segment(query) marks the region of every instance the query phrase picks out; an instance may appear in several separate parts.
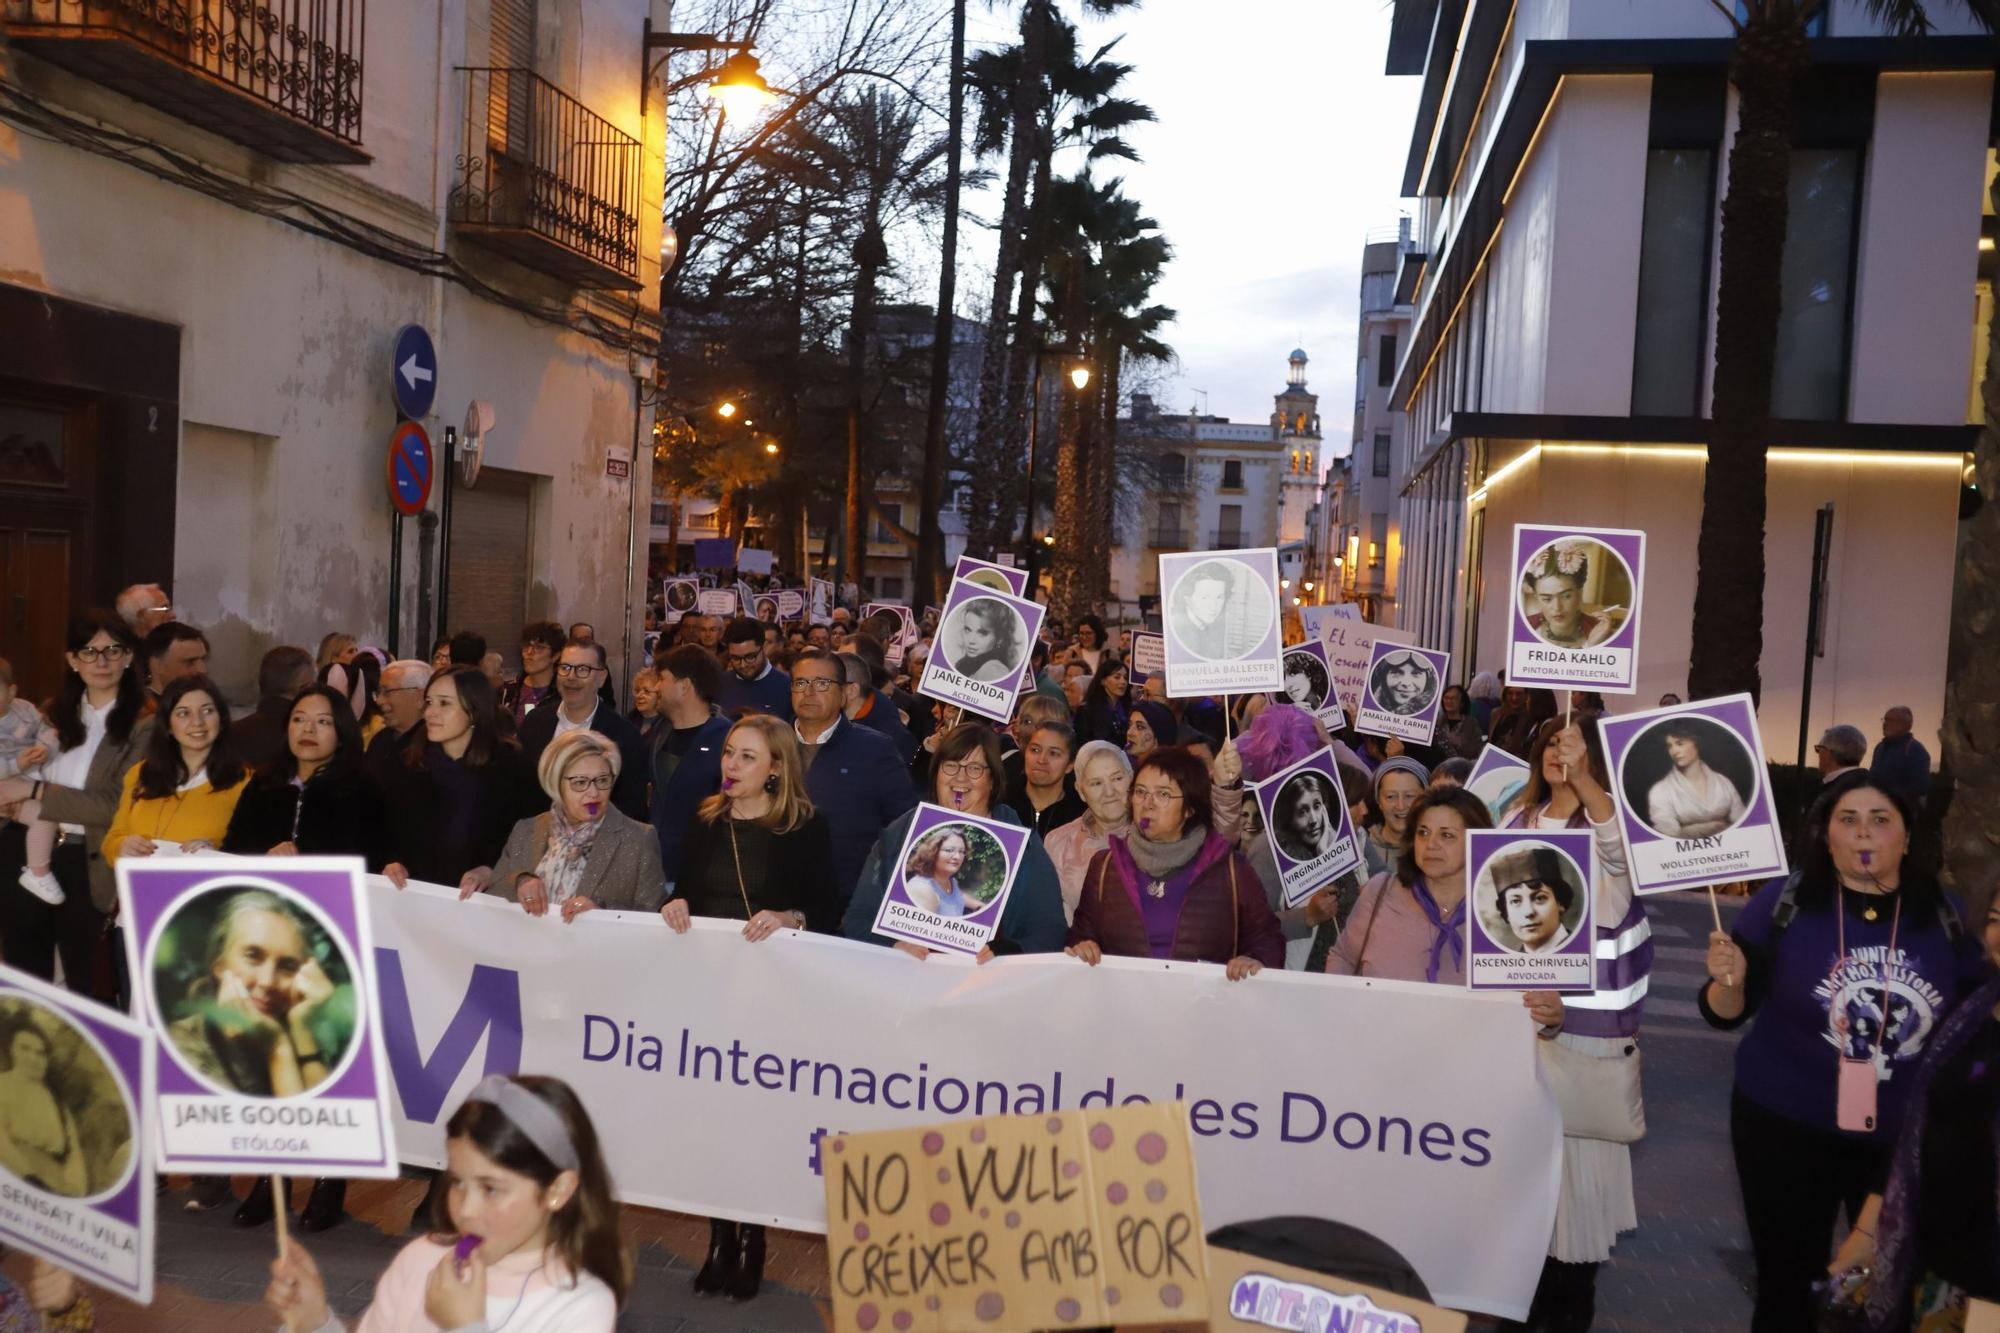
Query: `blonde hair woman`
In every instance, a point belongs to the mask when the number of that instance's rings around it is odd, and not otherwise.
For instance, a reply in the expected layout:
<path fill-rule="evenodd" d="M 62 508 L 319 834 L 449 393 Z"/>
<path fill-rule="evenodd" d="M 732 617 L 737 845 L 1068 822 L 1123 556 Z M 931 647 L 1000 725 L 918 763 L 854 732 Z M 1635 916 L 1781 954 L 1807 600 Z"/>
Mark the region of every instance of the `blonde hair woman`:
<path fill-rule="evenodd" d="M 621 769 L 619 747 L 595 731 L 578 730 L 554 739 L 537 762 L 537 780 L 553 802 L 548 812 L 517 822 L 496 865 L 488 891 L 521 905 L 530 915 L 544 915 L 551 906 L 558 907 L 565 922 L 593 908 L 652 912 L 663 900 L 665 891 L 658 842 L 650 827 L 630 819 L 611 804 L 610 791 Z"/>

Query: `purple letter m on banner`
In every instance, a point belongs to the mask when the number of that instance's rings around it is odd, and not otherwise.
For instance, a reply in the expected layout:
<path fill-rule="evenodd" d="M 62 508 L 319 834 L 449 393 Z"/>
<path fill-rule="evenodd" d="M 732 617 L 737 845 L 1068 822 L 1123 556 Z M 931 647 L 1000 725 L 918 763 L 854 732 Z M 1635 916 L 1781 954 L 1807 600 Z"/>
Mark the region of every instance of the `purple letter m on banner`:
<path fill-rule="evenodd" d="M 523 1023 L 518 972 L 475 964 L 463 1000 L 427 1061 L 419 1051 L 406 984 L 397 950 L 377 948 L 377 974 L 381 992 L 384 1048 L 408 1120 L 435 1124 L 447 1094 L 473 1055 L 482 1035 L 487 1036 L 483 1074 L 518 1073 L 523 1043 Z"/>

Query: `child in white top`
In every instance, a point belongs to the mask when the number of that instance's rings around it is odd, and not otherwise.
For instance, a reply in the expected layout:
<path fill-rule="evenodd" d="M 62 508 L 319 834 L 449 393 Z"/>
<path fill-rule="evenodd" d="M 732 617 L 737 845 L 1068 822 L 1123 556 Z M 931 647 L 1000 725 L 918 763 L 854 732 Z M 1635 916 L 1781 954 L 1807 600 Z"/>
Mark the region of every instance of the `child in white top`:
<path fill-rule="evenodd" d="M 61 751 L 56 731 L 36 707 L 18 696 L 12 664 L 0 657 L 0 778 L 17 776 L 40 777 L 41 767 Z M 67 895 L 49 870 L 58 833 L 56 823 L 36 818 L 27 827 L 25 865 L 18 880 L 24 889 L 50 905 L 62 905 Z"/>
<path fill-rule="evenodd" d="M 383 1275 L 354 1333 L 486 1333 L 610 1333 L 630 1280 L 630 1261 L 618 1236 L 618 1207 L 590 1117 L 566 1083 L 550 1077 L 494 1075 L 482 1082 L 448 1122 L 447 1185 L 437 1232 L 408 1244 Z M 318 1268 L 294 1236 L 272 1265 L 266 1305 L 283 1318 L 286 1333 L 344 1333 L 346 1326 L 331 1315 Z"/>

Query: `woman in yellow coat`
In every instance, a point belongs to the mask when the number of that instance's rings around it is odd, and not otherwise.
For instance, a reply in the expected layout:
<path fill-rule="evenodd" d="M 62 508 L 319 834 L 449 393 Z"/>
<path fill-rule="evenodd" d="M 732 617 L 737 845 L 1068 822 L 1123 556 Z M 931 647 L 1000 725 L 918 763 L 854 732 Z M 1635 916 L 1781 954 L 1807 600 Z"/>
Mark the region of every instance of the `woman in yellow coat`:
<path fill-rule="evenodd" d="M 204 675 L 174 681 L 162 692 L 144 758 L 126 773 L 120 803 L 102 847 L 106 861 L 153 855 L 160 851 L 205 851 L 220 847 L 249 774 L 229 739 L 229 713 L 218 688 Z"/>

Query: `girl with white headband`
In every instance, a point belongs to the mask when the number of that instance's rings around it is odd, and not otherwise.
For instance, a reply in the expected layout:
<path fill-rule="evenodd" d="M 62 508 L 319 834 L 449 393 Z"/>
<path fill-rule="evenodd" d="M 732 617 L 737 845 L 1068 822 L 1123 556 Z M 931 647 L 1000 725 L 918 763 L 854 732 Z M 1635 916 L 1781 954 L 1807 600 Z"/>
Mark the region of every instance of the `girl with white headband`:
<path fill-rule="evenodd" d="M 610 1333 L 631 1280 L 630 1260 L 618 1236 L 618 1206 L 590 1117 L 567 1084 L 551 1077 L 491 1075 L 479 1084 L 447 1124 L 448 1188 L 440 1202 L 433 1233 L 407 1244 L 383 1275 L 354 1333 Z M 345 1333 L 347 1326 L 330 1314 L 323 1280 L 312 1258 L 294 1237 L 273 1263 L 265 1300 L 290 1333 Z"/>

